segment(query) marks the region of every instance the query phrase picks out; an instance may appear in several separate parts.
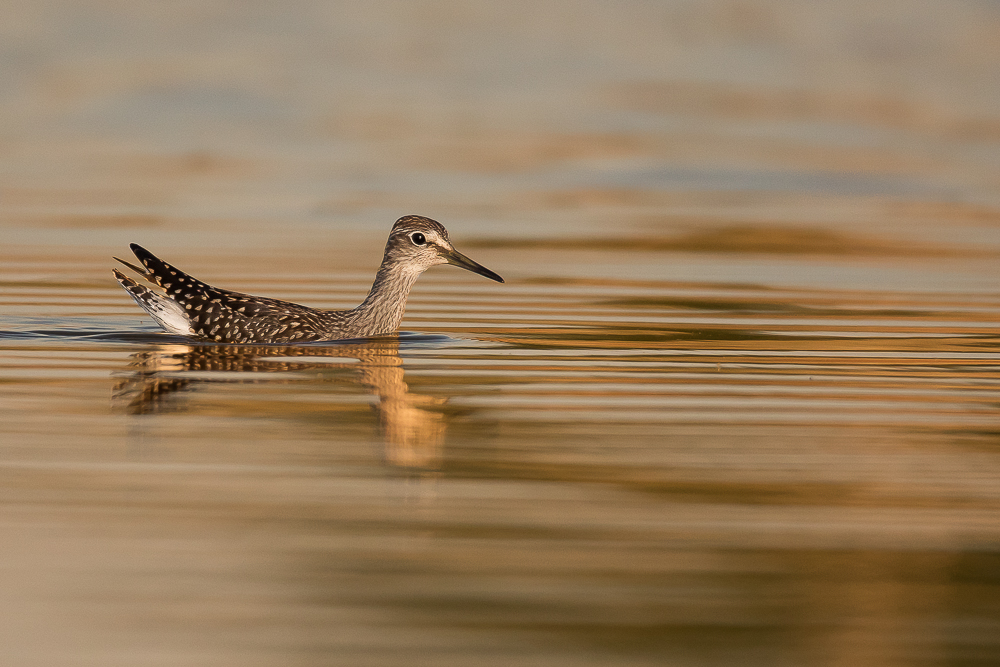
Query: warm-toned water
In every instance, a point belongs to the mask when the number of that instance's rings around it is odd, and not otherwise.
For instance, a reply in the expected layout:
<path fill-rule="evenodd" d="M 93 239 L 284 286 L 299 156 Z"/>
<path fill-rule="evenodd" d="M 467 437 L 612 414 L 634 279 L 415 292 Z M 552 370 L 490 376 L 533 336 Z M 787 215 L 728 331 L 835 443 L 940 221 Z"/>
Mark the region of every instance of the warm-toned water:
<path fill-rule="evenodd" d="M 309 3 L 278 13 L 262 8 L 109 11 L 11 9 L 0 228 L 0 663 L 16 665 L 983 665 L 1000 662 L 1000 216 L 997 101 L 975 84 L 991 73 L 1000 12 L 977 3 L 925 4 L 905 22 L 877 1 L 803 14 L 781 3 L 629 4 L 608 15 L 601 5 L 436 3 L 333 10 Z M 432 269 L 417 283 L 400 338 L 287 348 L 197 345 L 159 331 L 111 279 L 112 259 L 135 240 L 210 284 L 332 308 L 354 306 L 367 290 L 390 224 L 405 212 L 429 215 L 447 224 L 457 248 L 507 278 L 503 286 L 448 266 Z M 735 67 L 727 84 L 712 74 L 721 62 Z"/>

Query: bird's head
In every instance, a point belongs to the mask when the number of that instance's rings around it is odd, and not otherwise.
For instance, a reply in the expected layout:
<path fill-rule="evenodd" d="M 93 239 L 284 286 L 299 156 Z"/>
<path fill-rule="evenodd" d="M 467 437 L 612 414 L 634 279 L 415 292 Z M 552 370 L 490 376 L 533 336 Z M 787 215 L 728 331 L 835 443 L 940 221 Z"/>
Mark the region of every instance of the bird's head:
<path fill-rule="evenodd" d="M 458 252 L 450 242 L 447 230 L 438 222 L 422 216 L 409 215 L 401 218 L 395 222 L 389 236 L 386 247 L 385 255 L 387 259 L 419 273 L 435 265 L 447 263 L 463 268 L 498 282 L 505 282 L 502 277 Z"/>

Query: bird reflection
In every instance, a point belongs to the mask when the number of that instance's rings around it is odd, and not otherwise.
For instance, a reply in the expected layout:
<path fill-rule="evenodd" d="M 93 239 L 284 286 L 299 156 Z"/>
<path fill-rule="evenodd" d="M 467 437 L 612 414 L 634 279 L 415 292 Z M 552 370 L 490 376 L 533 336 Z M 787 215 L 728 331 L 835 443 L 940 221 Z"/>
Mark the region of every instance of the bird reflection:
<path fill-rule="evenodd" d="M 447 399 L 411 393 L 404 379 L 403 361 L 399 354 L 399 340 L 394 337 L 347 344 L 315 346 L 274 346 L 165 344 L 133 354 L 127 371 L 121 373 L 113 395 L 113 407 L 135 416 L 183 410 L 179 398 L 181 394 L 207 382 L 224 382 L 297 381 L 293 379 L 266 378 L 265 374 L 344 369 L 352 371 L 349 376 L 379 399 L 374 407 L 384 442 L 384 457 L 389 464 L 412 469 L 437 468 L 441 460 L 446 425 L 444 413 L 429 408 L 444 404 Z M 344 363 L 331 362 L 326 358 L 344 358 Z"/>

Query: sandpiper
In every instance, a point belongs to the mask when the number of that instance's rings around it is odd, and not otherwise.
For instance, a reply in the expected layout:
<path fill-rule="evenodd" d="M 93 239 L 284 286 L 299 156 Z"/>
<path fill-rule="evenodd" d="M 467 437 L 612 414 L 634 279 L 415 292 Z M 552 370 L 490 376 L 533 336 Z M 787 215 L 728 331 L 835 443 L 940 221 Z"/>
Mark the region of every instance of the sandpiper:
<path fill-rule="evenodd" d="M 250 295 L 213 287 L 192 277 L 158 258 L 137 244 L 129 245 L 143 267 L 115 258 L 160 289 L 143 285 L 114 268 L 114 276 L 136 303 L 154 318 L 166 331 L 207 341 L 234 344 L 280 344 L 351 339 L 394 333 L 402 320 L 409 291 L 422 272 L 437 264 L 452 264 L 502 283 L 502 277 L 455 250 L 444 227 L 439 223 L 423 216 L 404 216 L 395 222 L 389 235 L 383 259 L 368 297 L 355 309 L 338 311 L 315 309 L 286 301 Z"/>

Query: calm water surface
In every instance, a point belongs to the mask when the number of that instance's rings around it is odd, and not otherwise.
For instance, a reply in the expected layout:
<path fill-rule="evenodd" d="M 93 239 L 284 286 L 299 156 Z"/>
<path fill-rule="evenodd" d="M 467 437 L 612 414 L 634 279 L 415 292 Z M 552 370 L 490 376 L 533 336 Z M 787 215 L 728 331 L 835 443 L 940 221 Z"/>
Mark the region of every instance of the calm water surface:
<path fill-rule="evenodd" d="M 12 665 L 987 665 L 1000 661 L 1000 168 L 994 159 L 1000 104 L 990 95 L 1000 17 L 984 3 L 928 3 L 902 21 L 891 4 L 875 1 L 797 13 L 781 3 L 627 3 L 624 10 L 535 2 L 510 14 L 489 3 L 386 5 L 350 12 L 306 2 L 291 12 L 222 4 L 199 10 L 14 9 L 4 28 L 0 224 L 0 643 Z M 457 248 L 507 278 L 503 286 L 448 266 L 431 269 L 416 285 L 400 337 L 295 347 L 202 345 L 160 332 L 111 279 L 112 258 L 134 240 L 210 284 L 330 308 L 351 307 L 367 292 L 391 221 L 406 213 L 430 215 L 447 225 Z"/>
<path fill-rule="evenodd" d="M 694 663 L 790 664 L 881 655 L 966 664 L 997 653 L 997 545 L 1000 290 L 978 293 L 783 288 L 758 285 L 544 277 L 551 269 L 513 262 L 521 276 L 500 289 L 447 268 L 432 271 L 419 282 L 405 325 L 416 333 L 364 342 L 283 348 L 195 345 L 155 330 L 109 280 L 80 281 L 89 267 L 49 265 L 43 278 L 15 266 L 2 280 L 3 459 L 5 624 L 50 657 L 82 652 L 96 662 L 156 649 L 174 660 L 200 664 L 216 657 L 262 665 L 284 656 L 309 664 L 335 654 L 354 664 L 426 663 L 506 664 L 531 658 L 552 664 L 658 663 L 685 654 Z M 308 300 L 318 283 L 352 283 L 353 275 L 286 279 L 279 266 L 253 278 L 253 290 Z M 482 248 L 475 254 L 502 268 L 510 255 Z M 728 258 L 704 259 L 704 276 Z"/>

